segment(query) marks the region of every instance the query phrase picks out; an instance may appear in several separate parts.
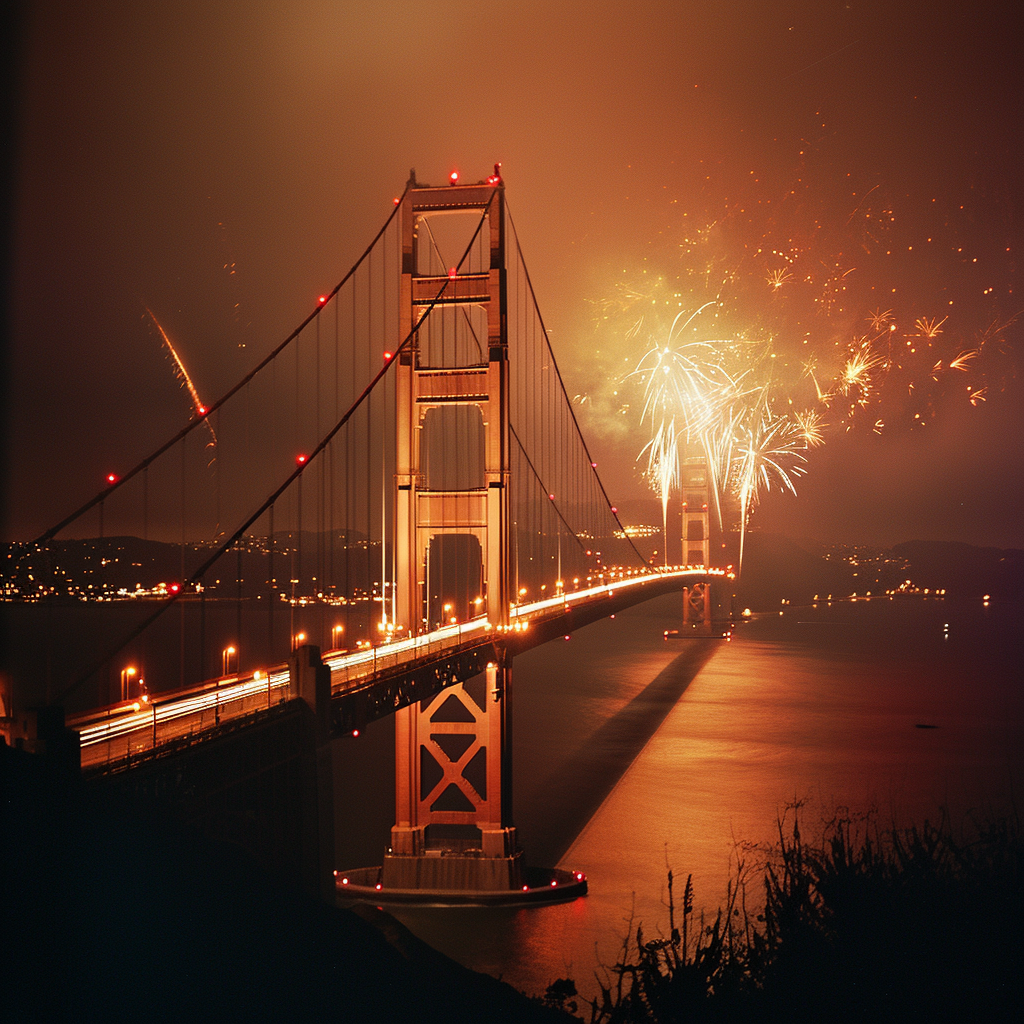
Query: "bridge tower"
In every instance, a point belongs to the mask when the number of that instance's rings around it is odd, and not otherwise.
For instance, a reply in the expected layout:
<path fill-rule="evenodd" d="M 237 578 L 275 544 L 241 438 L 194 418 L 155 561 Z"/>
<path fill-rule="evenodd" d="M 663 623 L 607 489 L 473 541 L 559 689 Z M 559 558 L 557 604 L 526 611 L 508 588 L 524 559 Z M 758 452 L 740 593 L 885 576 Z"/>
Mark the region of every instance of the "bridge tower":
<path fill-rule="evenodd" d="M 397 625 L 415 634 L 483 611 L 494 626 L 508 625 L 510 608 L 509 475 L 509 395 L 504 188 L 497 174 L 485 183 L 429 187 L 410 180 L 400 209 L 402 245 L 399 336 L 405 338 L 433 303 L 433 308 L 399 358 L 396 377 L 397 417 L 395 549 Z M 495 890 L 520 888 L 520 863 L 511 816 L 511 657 L 501 650 L 487 668 L 485 689 L 454 685 L 431 700 L 396 713 L 396 821 L 381 875 L 387 889 Z M 449 458 L 456 435 L 466 448 L 457 460 Z M 449 240 L 448 267 L 440 259 L 439 239 Z M 460 267 L 451 266 L 469 247 Z M 452 567 L 453 552 L 458 552 L 460 565 Z"/>
<path fill-rule="evenodd" d="M 684 457 L 681 469 L 683 498 L 682 503 L 682 534 L 683 562 L 688 565 L 710 567 L 710 525 L 709 502 L 710 497 L 708 468 L 705 455 L 689 454 Z M 711 616 L 710 583 L 706 581 L 684 588 L 683 611 L 684 626 L 704 632 L 711 632 Z"/>

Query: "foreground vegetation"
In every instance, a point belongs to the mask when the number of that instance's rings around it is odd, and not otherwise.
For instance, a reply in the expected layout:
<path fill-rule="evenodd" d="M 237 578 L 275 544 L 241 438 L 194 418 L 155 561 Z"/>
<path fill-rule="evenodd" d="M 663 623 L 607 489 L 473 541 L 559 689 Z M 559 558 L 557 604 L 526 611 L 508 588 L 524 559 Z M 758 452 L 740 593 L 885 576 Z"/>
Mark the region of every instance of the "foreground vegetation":
<path fill-rule="evenodd" d="M 574 981 L 562 978 L 549 988 L 544 1002 L 603 1024 L 642 1022 L 720 1022 L 1016 1020 L 1022 1004 L 1022 832 L 1017 815 L 953 829 L 948 820 L 907 829 L 881 829 L 872 821 L 834 820 L 814 843 L 802 837 L 796 807 L 779 821 L 779 839 L 753 869 L 739 868 L 724 905 L 711 920 L 693 911 L 693 890 L 688 877 L 680 899 L 668 874 L 669 935 L 649 939 L 640 926 L 624 940 L 620 961 L 603 972 L 600 997 L 589 1004 L 578 1000 Z"/>

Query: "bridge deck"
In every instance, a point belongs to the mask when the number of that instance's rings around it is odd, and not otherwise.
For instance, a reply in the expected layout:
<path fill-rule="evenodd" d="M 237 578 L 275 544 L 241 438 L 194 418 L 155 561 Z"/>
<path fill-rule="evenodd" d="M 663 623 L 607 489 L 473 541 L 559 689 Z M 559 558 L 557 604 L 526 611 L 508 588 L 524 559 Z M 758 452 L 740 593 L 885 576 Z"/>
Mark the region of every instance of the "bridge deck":
<path fill-rule="evenodd" d="M 645 574 L 626 575 L 590 588 L 512 607 L 509 626 L 497 629 L 483 617 L 443 627 L 420 636 L 401 638 L 362 651 L 326 651 L 322 661 L 330 668 L 332 700 L 370 693 L 416 671 L 503 643 L 518 653 L 627 607 L 662 594 L 687 581 L 725 575 L 725 570 L 686 567 Z M 163 747 L 212 736 L 226 724 L 255 715 L 294 696 L 287 664 L 264 671 L 218 678 L 187 690 L 165 693 L 147 703 L 136 702 L 113 705 L 69 720 L 67 725 L 79 733 L 83 769 L 100 770 L 123 767 L 133 759 L 158 754 Z"/>

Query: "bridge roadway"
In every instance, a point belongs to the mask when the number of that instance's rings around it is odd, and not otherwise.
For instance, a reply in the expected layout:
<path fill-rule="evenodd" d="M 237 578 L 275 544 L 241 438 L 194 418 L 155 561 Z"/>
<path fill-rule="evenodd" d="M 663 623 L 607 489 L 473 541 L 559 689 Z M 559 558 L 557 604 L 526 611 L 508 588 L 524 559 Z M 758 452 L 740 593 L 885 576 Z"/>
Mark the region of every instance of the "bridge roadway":
<path fill-rule="evenodd" d="M 510 626 L 498 631 L 483 617 L 353 652 L 325 652 L 323 662 L 331 671 L 332 716 L 336 733 L 351 731 L 366 721 L 392 713 L 397 708 L 432 695 L 458 679 L 467 679 L 496 656 L 496 643 L 506 646 L 514 654 L 541 644 L 621 609 L 651 599 L 686 583 L 726 575 L 726 570 L 686 567 L 621 577 L 592 587 L 512 607 Z M 69 719 L 67 725 L 79 734 L 83 770 L 125 769 L 133 760 L 144 759 L 240 726 L 263 710 L 295 697 L 288 664 L 250 674 L 221 677 L 188 690 L 163 693 L 146 702 L 121 703 Z M 418 678 L 420 685 L 408 685 Z"/>

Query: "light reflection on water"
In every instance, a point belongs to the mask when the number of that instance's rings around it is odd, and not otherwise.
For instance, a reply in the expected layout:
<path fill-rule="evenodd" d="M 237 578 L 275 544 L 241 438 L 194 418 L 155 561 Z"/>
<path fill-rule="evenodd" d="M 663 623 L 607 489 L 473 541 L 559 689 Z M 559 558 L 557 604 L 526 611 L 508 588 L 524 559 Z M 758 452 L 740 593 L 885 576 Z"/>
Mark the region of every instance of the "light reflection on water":
<path fill-rule="evenodd" d="M 515 659 L 516 812 L 522 844 L 533 862 L 561 853 L 560 866 L 587 872 L 591 895 L 568 905 L 518 910 L 400 910 L 396 915 L 429 943 L 473 968 L 490 972 L 531 993 L 541 993 L 554 978 L 571 974 L 585 996 L 596 993 L 594 974 L 600 963 L 614 963 L 631 918 L 650 935 L 667 926 L 665 875 L 670 865 L 681 885 L 693 873 L 697 907 L 718 908 L 739 855 L 753 866 L 756 852 L 739 853 L 739 842 L 771 842 L 784 806 L 801 800 L 805 835 L 838 809 L 876 810 L 882 822 L 918 822 L 947 806 L 957 821 L 967 812 L 1004 808 L 1024 765 L 1024 697 L 1017 681 L 1021 659 L 1012 628 L 1016 610 L 957 606 L 950 600 L 840 603 L 813 609 L 794 608 L 741 625 L 733 642 L 663 641 L 663 630 L 677 625 L 674 599 L 663 598 Z M 714 643 L 710 661 L 694 654 L 695 645 Z M 580 809 L 596 811 L 576 835 Z"/>

